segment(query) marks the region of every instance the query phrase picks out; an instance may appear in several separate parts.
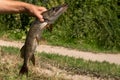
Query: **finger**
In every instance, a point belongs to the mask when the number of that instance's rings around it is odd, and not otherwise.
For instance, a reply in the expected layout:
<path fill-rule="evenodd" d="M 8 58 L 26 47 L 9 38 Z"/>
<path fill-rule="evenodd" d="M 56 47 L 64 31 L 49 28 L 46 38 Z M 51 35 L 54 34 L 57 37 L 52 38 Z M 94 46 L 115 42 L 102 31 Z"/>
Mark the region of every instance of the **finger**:
<path fill-rule="evenodd" d="M 46 11 L 48 10 L 44 7 L 39 7 L 38 9 L 42 12 Z"/>
<path fill-rule="evenodd" d="M 42 15 L 38 14 L 37 16 L 40 21 L 43 22 L 44 20 Z"/>

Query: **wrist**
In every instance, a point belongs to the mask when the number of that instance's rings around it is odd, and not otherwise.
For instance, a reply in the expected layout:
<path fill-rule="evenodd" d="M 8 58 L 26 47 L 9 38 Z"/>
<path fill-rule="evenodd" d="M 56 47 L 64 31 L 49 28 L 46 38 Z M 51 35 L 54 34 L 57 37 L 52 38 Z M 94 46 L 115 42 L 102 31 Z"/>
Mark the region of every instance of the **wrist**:
<path fill-rule="evenodd" d="M 26 4 L 25 8 L 26 10 L 25 11 L 32 16 L 35 16 L 35 12 L 34 12 L 36 8 L 37 7 L 31 4 Z"/>
<path fill-rule="evenodd" d="M 24 12 L 30 12 L 31 4 L 25 3 L 22 5 L 24 9 Z"/>

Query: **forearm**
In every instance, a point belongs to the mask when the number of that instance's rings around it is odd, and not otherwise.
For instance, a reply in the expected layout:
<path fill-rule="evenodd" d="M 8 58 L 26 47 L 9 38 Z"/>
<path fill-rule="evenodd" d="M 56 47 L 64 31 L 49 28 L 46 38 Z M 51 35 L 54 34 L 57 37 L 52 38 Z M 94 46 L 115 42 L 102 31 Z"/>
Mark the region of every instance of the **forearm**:
<path fill-rule="evenodd" d="M 18 13 L 27 12 L 29 9 L 31 5 L 23 2 L 18 1 L 14 1 L 10 0 L 12 1 L 6 0 L 0 0 L 0 13 Z"/>

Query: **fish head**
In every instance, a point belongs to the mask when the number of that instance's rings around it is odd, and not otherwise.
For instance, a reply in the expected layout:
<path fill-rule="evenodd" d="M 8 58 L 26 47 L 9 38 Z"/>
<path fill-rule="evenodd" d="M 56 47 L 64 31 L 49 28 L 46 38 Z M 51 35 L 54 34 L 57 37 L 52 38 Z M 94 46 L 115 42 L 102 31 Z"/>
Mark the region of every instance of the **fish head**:
<path fill-rule="evenodd" d="M 43 14 L 42 14 L 45 21 L 46 22 L 50 24 L 54 23 L 57 18 L 63 13 L 67 10 L 68 6 L 67 4 L 63 4 L 55 7 L 51 7 L 53 8 L 46 10 L 48 11 L 43 12 Z"/>

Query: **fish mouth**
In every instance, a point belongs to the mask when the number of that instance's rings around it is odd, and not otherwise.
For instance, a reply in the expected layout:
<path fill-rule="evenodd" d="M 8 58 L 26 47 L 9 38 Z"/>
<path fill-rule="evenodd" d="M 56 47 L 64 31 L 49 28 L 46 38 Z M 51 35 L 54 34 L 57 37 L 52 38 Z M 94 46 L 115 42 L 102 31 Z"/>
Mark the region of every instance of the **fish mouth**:
<path fill-rule="evenodd" d="M 55 15 L 57 15 L 61 13 L 65 12 L 68 7 L 68 3 L 67 5 L 66 3 L 58 7 L 58 11 L 56 11 Z"/>
<path fill-rule="evenodd" d="M 68 4 L 65 3 L 65 4 L 60 5 L 52 8 L 42 13 L 43 15 L 44 20 L 50 24 L 54 23 L 54 22 L 61 14 L 65 12 L 68 7 Z"/>
<path fill-rule="evenodd" d="M 68 8 L 68 4 L 66 3 L 65 3 L 61 6 L 67 9 Z"/>
<path fill-rule="evenodd" d="M 68 4 L 66 3 L 65 3 L 61 6 L 68 8 Z"/>

